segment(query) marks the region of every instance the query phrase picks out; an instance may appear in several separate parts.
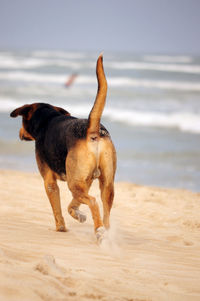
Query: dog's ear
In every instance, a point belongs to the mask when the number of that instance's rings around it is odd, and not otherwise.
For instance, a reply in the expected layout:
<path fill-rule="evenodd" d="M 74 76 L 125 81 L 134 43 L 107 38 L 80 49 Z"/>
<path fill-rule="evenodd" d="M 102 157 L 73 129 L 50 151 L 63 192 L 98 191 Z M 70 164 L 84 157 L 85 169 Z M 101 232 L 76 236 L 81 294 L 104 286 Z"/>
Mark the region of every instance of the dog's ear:
<path fill-rule="evenodd" d="M 55 106 L 53 106 L 54 109 L 64 115 L 69 116 L 70 116 L 70 113 L 62 108 Z"/>
<path fill-rule="evenodd" d="M 31 110 L 32 109 L 32 105 L 26 105 L 22 106 L 16 109 L 10 113 L 10 117 L 14 117 L 14 118 L 20 115 L 21 116 L 28 116 L 28 114 Z"/>

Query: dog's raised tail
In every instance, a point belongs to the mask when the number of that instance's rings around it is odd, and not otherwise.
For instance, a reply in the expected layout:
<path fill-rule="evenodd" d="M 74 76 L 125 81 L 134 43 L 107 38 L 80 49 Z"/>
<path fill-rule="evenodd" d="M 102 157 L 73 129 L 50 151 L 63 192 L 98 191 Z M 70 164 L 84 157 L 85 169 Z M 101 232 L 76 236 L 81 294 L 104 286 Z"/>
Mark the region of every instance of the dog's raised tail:
<path fill-rule="evenodd" d="M 92 140 L 96 140 L 100 137 L 99 136 L 100 121 L 105 104 L 107 92 L 107 83 L 104 71 L 103 64 L 103 56 L 101 53 L 97 61 L 96 68 L 96 72 L 98 84 L 98 88 L 96 98 L 92 109 L 89 115 L 88 119 L 87 138 Z"/>

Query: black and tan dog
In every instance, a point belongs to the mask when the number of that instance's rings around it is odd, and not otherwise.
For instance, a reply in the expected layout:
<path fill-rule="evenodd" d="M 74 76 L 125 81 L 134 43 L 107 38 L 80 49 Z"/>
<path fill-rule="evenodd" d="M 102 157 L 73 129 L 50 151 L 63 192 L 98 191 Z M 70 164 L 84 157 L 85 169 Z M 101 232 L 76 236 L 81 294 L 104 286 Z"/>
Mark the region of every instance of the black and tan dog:
<path fill-rule="evenodd" d="M 45 188 L 53 210 L 57 231 L 66 231 L 65 223 L 62 214 L 60 202 L 59 189 L 57 183 L 57 179 L 67 181 L 70 190 L 73 196 L 72 200 L 68 207 L 68 211 L 72 217 L 76 219 L 80 222 L 84 222 L 87 218 L 79 209 L 80 204 L 88 204 L 94 221 L 94 227 L 97 239 L 101 240 L 105 229 L 109 229 L 109 218 L 114 196 L 114 179 L 116 167 L 116 154 L 115 149 L 108 132 L 100 123 L 100 119 L 104 108 L 107 91 L 107 84 L 104 72 L 102 55 L 100 55 L 97 61 L 96 71 L 98 82 L 98 89 L 96 99 L 88 119 L 78 119 L 71 116 L 68 112 L 61 108 L 47 104 L 41 103 L 28 104 L 14 110 L 10 115 L 12 117 L 22 116 L 22 127 L 19 134 L 21 140 L 35 140 L 35 144 L 36 158 L 39 170 L 44 180 Z M 100 216 L 99 207 L 94 197 L 88 194 L 91 184 L 96 177 L 99 181 L 104 213 L 103 222 Z"/>

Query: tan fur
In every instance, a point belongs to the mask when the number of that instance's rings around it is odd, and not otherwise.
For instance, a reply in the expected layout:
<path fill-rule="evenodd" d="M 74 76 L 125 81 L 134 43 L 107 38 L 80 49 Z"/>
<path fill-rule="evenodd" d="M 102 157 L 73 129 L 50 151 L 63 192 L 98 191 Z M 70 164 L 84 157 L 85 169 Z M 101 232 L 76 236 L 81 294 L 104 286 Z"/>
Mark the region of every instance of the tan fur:
<path fill-rule="evenodd" d="M 79 209 L 81 204 L 89 205 L 94 223 L 94 229 L 97 234 L 97 238 L 99 239 L 103 226 L 108 229 L 110 225 L 109 218 L 114 196 L 114 179 L 116 167 L 116 154 L 114 146 L 109 136 L 105 136 L 101 137 L 99 133 L 100 124 L 100 120 L 105 103 L 107 90 L 107 84 L 103 68 L 102 54 L 98 59 L 96 68 L 98 83 L 98 89 L 96 99 L 93 107 L 89 115 L 88 122 L 87 136 L 86 139 L 77 140 L 74 146 L 69 149 L 66 159 L 66 175 L 60 176 L 50 169 L 46 163 L 42 161 L 37 152 L 36 157 L 39 170 L 44 180 L 44 184 L 47 195 L 50 201 L 55 219 L 56 227 L 56 231 L 66 231 L 65 223 L 62 215 L 59 190 L 57 183 L 58 179 L 67 181 L 68 186 L 72 194 L 73 198 L 68 207 L 68 211 L 72 217 L 81 222 L 85 221 L 86 217 Z M 89 190 L 94 178 L 98 178 L 103 206 L 104 215 L 102 221 L 100 214 L 99 207 L 94 197 L 89 194 Z M 15 117 L 19 115 L 23 115 L 25 111 L 28 116 L 27 120 L 31 119 L 31 114 L 37 110 L 37 103 L 30 105 L 26 105 L 13 111 L 10 117 Z M 20 131 L 20 138 L 35 139 L 22 127 Z M 62 112 L 65 116 L 70 114 L 61 108 L 57 107 L 52 107 L 56 110 Z"/>
<path fill-rule="evenodd" d="M 107 91 L 107 83 L 103 67 L 103 57 L 104 56 L 100 55 L 97 61 L 96 69 L 96 73 L 98 82 L 98 89 L 97 94 L 94 105 L 89 115 L 88 122 L 87 138 L 89 139 L 93 139 L 93 140 L 99 137 L 99 129 L 101 116 L 104 108 L 106 99 Z"/>
<path fill-rule="evenodd" d="M 25 130 L 24 126 L 22 126 L 19 132 L 19 136 L 21 140 L 26 140 L 24 139 L 33 140 L 35 139 Z"/>
<path fill-rule="evenodd" d="M 56 230 L 58 231 L 65 232 L 66 230 L 64 219 L 62 215 L 62 213 L 60 201 L 60 197 L 59 188 L 57 184 L 57 179 L 61 178 L 49 168 L 48 165 L 41 161 L 40 158 L 36 152 L 36 158 L 39 170 L 44 180 L 44 186 L 52 208 L 55 220 L 56 226 Z"/>
<path fill-rule="evenodd" d="M 104 226 L 108 229 L 110 225 L 109 218 L 114 196 L 114 178 L 116 167 L 116 152 L 111 140 L 108 137 L 104 138 L 99 138 L 99 133 L 100 119 L 104 108 L 107 91 L 107 84 L 103 68 L 103 60 L 102 55 L 98 58 L 96 70 L 98 82 L 98 89 L 95 102 L 89 116 L 89 124 L 87 132 L 87 140 L 78 141 L 75 146 L 75 147 L 70 150 L 66 159 L 67 182 L 69 188 L 73 195 L 73 199 L 69 206 L 69 213 L 74 217 L 75 214 L 73 208 L 78 209 L 81 204 L 86 204 L 89 206 L 94 222 L 94 227 L 95 231 L 100 227 Z M 93 197 L 88 194 L 92 181 L 98 177 L 100 186 L 102 202 L 103 202 L 104 216 L 102 221 L 100 216 L 99 207 L 94 197 Z"/>
<path fill-rule="evenodd" d="M 93 142 L 82 141 L 77 144 L 73 150 L 72 148 L 68 154 L 66 161 L 67 179 L 68 186 L 73 196 L 73 203 L 82 204 L 87 204 L 91 211 L 94 222 L 94 226 L 95 230 L 101 226 L 103 226 L 103 223 L 100 217 L 99 209 L 98 205 L 93 197 L 88 194 L 89 189 L 93 181 L 96 176 L 96 172 L 98 171 L 102 199 L 103 203 L 104 213 L 104 226 L 109 229 L 109 217 L 114 195 L 114 185 L 113 185 L 115 169 L 116 169 L 116 157 L 115 150 L 111 141 L 107 138 L 101 138 L 99 143 L 100 145 L 98 153 L 96 155 L 95 151 L 91 151 L 91 145 L 88 145 Z"/>

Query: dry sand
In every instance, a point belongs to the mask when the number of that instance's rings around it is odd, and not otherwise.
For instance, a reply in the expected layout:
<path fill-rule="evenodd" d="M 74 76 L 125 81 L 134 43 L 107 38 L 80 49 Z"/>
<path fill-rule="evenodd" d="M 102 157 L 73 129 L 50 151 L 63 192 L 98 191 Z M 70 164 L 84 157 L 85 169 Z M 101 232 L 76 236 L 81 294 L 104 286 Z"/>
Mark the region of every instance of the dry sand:
<path fill-rule="evenodd" d="M 200 194 L 182 190 L 174 190 L 146 187 L 125 183 L 115 183 L 115 200 L 111 214 L 111 228 L 101 246 L 97 245 L 93 231 L 92 220 L 87 206 L 82 206 L 82 210 L 86 212 L 88 217 L 86 223 L 80 224 L 68 215 L 67 209 L 71 196 L 65 183 L 60 183 L 63 213 L 69 232 L 59 233 L 55 231 L 54 221 L 49 202 L 45 193 L 40 175 L 13 171 L 0 171 L 0 301 L 10 300 L 17 301 L 50 300 L 54 301 L 75 300 L 103 300 L 114 301 L 175 300 L 186 301 L 200 300 Z M 93 183 L 91 194 L 97 197 L 98 202 L 101 205 L 97 183 Z"/>

